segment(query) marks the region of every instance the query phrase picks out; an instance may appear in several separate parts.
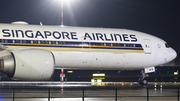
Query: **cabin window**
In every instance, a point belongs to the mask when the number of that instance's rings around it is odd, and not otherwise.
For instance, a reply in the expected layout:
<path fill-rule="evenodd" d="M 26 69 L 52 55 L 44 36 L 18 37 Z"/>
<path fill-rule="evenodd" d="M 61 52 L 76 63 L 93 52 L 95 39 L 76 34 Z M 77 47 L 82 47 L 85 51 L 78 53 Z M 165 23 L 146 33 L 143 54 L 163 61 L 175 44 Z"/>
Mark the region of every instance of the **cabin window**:
<path fill-rule="evenodd" d="M 132 47 L 132 44 L 129 44 L 129 47 Z"/>
<path fill-rule="evenodd" d="M 15 43 L 19 43 L 19 40 L 16 40 Z"/>
<path fill-rule="evenodd" d="M 169 48 L 169 46 L 166 42 L 165 44 L 166 48 Z"/>
<path fill-rule="evenodd" d="M 35 44 L 37 44 L 37 41 L 32 42 Z"/>
<path fill-rule="evenodd" d="M 129 47 L 129 44 L 126 44 L 126 47 Z"/>
<path fill-rule="evenodd" d="M 5 43 L 7 43 L 7 40 L 4 40 Z"/>
<path fill-rule="evenodd" d="M 53 44 L 56 44 L 56 42 L 55 40 Z"/>
<path fill-rule="evenodd" d="M 109 43 L 107 43 L 107 46 L 111 46 L 111 44 Z"/>

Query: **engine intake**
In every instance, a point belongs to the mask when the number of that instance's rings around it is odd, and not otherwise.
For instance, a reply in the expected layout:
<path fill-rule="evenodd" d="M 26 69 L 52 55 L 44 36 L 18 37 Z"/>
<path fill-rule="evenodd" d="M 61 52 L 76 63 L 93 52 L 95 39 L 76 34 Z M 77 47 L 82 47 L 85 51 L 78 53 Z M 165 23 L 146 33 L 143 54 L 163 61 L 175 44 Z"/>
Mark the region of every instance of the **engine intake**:
<path fill-rule="evenodd" d="M 13 64 L 15 64 L 13 54 L 9 53 L 8 55 L 3 57 L 4 58 L 0 58 L 0 71 L 1 71 L 7 74 L 8 76 L 8 77 L 12 78 L 14 74 L 15 69 L 15 65 Z"/>
<path fill-rule="evenodd" d="M 34 80 L 32 81 L 39 80 L 49 80 L 50 78 L 53 74 L 55 67 L 54 69 L 54 65 L 55 63 L 53 54 L 49 51 L 37 49 L 23 49 L 21 50 L 13 51 L 9 54 L 1 58 L 0 59 L 0 71 L 1 71 L 7 74 L 9 77 L 20 80 Z"/>

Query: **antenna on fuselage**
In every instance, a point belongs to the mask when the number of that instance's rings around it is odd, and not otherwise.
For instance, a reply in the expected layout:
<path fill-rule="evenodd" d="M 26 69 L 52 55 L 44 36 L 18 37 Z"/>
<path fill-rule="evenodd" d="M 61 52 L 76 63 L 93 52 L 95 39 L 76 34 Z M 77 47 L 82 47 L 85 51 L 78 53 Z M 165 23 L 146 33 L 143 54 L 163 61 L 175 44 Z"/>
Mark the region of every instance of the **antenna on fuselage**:
<path fill-rule="evenodd" d="M 43 25 L 41 21 L 40 24 L 41 25 Z"/>

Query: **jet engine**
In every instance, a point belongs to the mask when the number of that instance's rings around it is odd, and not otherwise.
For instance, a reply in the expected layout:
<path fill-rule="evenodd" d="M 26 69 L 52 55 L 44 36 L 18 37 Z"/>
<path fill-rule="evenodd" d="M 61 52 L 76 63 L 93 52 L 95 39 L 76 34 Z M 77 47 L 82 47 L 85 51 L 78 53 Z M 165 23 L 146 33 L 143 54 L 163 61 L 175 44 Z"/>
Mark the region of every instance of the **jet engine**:
<path fill-rule="evenodd" d="M 23 49 L 19 50 L 15 50 L 10 52 L 6 55 L 0 58 L 0 71 L 5 73 L 10 77 L 14 79 L 23 80 L 30 80 L 34 81 L 39 80 L 49 80 L 53 74 L 54 70 L 55 70 L 54 65 L 55 63 L 53 54 L 49 51 L 37 49 Z"/>

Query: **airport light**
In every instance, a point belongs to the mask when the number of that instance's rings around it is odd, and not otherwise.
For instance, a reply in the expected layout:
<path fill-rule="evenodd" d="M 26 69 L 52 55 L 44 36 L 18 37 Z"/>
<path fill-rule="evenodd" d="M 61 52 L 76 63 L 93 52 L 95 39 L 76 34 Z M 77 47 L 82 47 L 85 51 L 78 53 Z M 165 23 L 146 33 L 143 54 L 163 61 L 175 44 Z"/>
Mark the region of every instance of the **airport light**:
<path fill-rule="evenodd" d="M 67 71 L 67 73 L 73 73 L 73 71 Z"/>
<path fill-rule="evenodd" d="M 95 82 L 95 80 L 93 79 L 91 79 L 91 82 Z"/>
<path fill-rule="evenodd" d="M 98 79 L 97 82 L 102 82 L 102 80 L 100 79 Z"/>
<path fill-rule="evenodd" d="M 106 79 L 102 77 L 103 78 L 98 78 L 100 77 L 96 78 L 92 78 L 95 79 Z"/>
<path fill-rule="evenodd" d="M 64 13 L 64 3 L 65 3 L 69 6 L 71 5 L 69 4 L 75 1 L 78 1 L 76 0 L 53 0 L 61 3 L 61 26 L 64 26 L 63 22 L 64 24 L 63 20 L 64 16 L 63 17 Z"/>
<path fill-rule="evenodd" d="M 68 4 L 71 4 L 69 3 L 76 0 L 61 0 L 64 1 Z"/>
<path fill-rule="evenodd" d="M 97 80 L 97 85 L 101 85 L 102 80 L 100 79 Z"/>
<path fill-rule="evenodd" d="M 105 76 L 105 74 L 104 73 L 96 74 L 94 72 L 93 76 L 99 76 L 97 77 L 101 76 Z"/>
<path fill-rule="evenodd" d="M 174 75 L 178 75 L 178 72 L 174 72 Z"/>
<path fill-rule="evenodd" d="M 103 85 L 101 83 L 104 78 L 105 80 L 104 76 L 105 78 L 105 73 L 94 73 L 93 75 L 92 73 L 93 79 L 91 79 L 91 83 L 92 81 L 91 85 Z M 94 83 L 95 82 L 97 83 Z"/>

